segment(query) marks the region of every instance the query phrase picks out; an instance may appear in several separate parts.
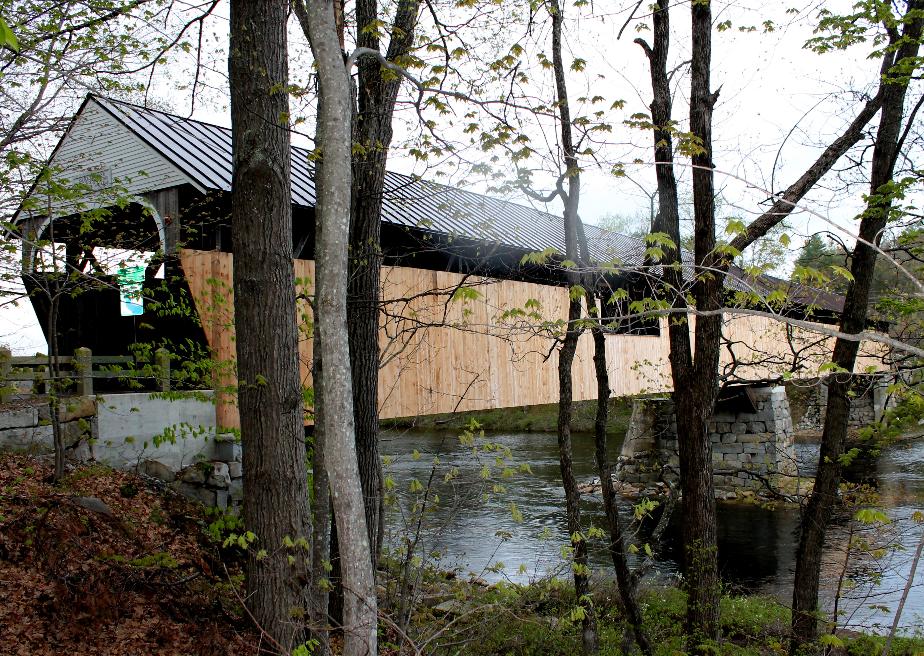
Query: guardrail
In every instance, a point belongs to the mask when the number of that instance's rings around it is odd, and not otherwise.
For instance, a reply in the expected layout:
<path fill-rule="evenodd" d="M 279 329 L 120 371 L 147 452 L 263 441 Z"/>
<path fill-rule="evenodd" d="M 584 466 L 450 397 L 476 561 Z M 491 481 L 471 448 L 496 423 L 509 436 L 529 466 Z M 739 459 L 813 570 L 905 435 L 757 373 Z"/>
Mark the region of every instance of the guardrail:
<path fill-rule="evenodd" d="M 0 388 L 6 388 L 9 382 L 24 381 L 32 382 L 35 393 L 47 393 L 54 377 L 64 384 L 73 383 L 75 393 L 79 395 L 92 395 L 94 391 L 94 379 L 125 380 L 153 380 L 157 391 L 166 392 L 171 390 L 170 352 L 163 348 L 156 350 L 153 355 L 153 363 L 140 361 L 132 356 L 108 356 L 94 355 L 89 348 L 77 348 L 72 356 L 59 356 L 52 358 L 45 356 L 13 356 L 8 348 L 0 348 Z M 57 376 L 52 374 L 57 369 Z"/>

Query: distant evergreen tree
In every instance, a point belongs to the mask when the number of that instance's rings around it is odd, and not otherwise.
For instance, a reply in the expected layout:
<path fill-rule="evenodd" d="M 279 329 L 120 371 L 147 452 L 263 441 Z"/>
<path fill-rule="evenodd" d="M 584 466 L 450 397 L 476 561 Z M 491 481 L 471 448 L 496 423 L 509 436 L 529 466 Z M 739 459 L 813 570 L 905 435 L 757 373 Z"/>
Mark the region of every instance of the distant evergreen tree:
<path fill-rule="evenodd" d="M 818 234 L 814 234 L 806 241 L 794 263 L 793 281 L 810 284 L 843 294 L 847 288 L 847 279 L 842 276 L 836 274 L 832 267 L 849 267 L 848 257 L 828 239 L 824 239 Z M 806 270 L 811 270 L 807 275 Z M 816 276 L 815 272 L 821 275 Z"/>

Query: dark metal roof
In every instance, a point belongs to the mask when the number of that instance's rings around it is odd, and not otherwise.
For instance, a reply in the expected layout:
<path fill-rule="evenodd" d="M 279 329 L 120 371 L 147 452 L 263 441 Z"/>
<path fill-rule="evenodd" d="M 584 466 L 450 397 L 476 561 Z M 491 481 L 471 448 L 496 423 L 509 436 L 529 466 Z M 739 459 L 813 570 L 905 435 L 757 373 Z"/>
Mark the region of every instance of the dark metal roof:
<path fill-rule="evenodd" d="M 525 251 L 539 251 L 551 248 L 560 253 L 565 251 L 563 223 L 561 218 L 535 208 L 389 171 L 386 175 L 381 219 L 387 223 L 480 241 L 489 241 Z M 183 172 L 201 189 L 230 191 L 232 175 L 231 130 L 118 101 L 92 96 L 94 100 L 124 125 Z M 592 259 L 609 262 L 615 260 L 624 266 L 639 266 L 643 260 L 645 247 L 643 241 L 584 224 Z M 316 200 L 307 149 L 292 147 L 292 202 L 298 206 L 313 207 Z"/>

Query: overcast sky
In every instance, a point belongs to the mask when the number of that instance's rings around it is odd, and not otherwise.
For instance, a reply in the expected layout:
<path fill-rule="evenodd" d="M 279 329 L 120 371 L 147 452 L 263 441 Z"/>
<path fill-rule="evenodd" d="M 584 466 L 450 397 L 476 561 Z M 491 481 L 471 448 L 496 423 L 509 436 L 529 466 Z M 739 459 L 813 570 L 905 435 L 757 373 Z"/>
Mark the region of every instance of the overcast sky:
<path fill-rule="evenodd" d="M 804 2 L 798 15 L 785 14 L 785 4 L 744 1 L 713 3 L 716 23 L 729 20 L 733 28 L 714 34 L 712 85 L 721 91 L 714 118 L 716 184 L 722 195 L 720 213 L 750 219 L 766 208 L 767 190 L 777 192 L 796 179 L 857 112 L 856 92 L 871 89 L 877 78 L 878 62 L 867 59 L 868 46 L 860 46 L 851 51 L 818 55 L 803 48 L 815 24 L 817 2 Z M 651 96 L 647 60 L 633 38 L 650 38 L 650 31 L 637 31 L 637 26 L 650 23 L 642 14 L 617 37 L 636 1 L 598 2 L 583 17 L 570 7 L 567 41 L 570 56 L 587 60 L 586 70 L 568 77 L 571 98 L 598 95 L 606 97 L 605 107 L 620 99 L 626 102 L 624 109 L 608 111 L 606 119 L 614 126 L 599 154 L 607 163 L 599 168 L 588 162 L 582 176 L 581 217 L 595 223 L 609 215 L 648 217 L 649 193 L 654 190 L 650 133 L 628 128 L 621 123 L 635 112 L 645 112 Z M 228 126 L 225 53 L 227 33 L 227 5 L 207 23 L 204 41 L 207 49 L 194 118 Z M 819 216 L 852 231 L 865 189 L 858 185 L 845 191 L 831 175 L 809 197 L 805 204 L 820 216 L 801 211 L 790 221 L 794 252 L 807 234 L 831 228 Z M 148 95 L 157 105 L 185 116 L 190 110 L 191 59 L 182 59 L 161 70 Z M 21 307 L 0 309 L 0 338 L 21 353 L 45 349 L 44 340 L 28 303 Z M 672 66 L 688 60 L 689 3 L 677 3 L 672 14 Z M 531 53 L 545 47 L 546 34 L 541 26 L 527 35 L 493 38 L 494 46 L 510 47 L 516 39 Z M 683 126 L 686 120 L 689 79 L 683 67 L 675 78 L 674 116 Z M 399 146 L 391 156 L 391 169 L 432 177 L 436 172 L 411 159 Z M 416 114 L 405 105 L 396 124 L 396 145 L 417 135 Z M 293 26 L 291 46 L 298 60 L 292 74 L 301 82 L 308 70 L 307 47 Z M 538 95 L 549 94 L 550 72 L 538 70 L 531 74 Z M 624 161 L 632 181 L 611 176 L 608 165 Z M 554 134 L 535 128 L 532 146 L 555 142 Z M 457 128 L 444 127 L 447 138 L 459 141 L 465 138 Z M 300 110 L 308 120 L 300 129 L 311 132 L 310 107 Z M 774 30 L 766 33 L 760 26 L 767 19 L 774 21 Z M 737 28 L 752 25 L 762 29 L 742 33 Z M 469 159 L 479 156 L 475 148 L 463 152 Z M 681 182 L 689 179 L 689 171 L 680 167 Z M 471 181 L 462 168 L 455 179 Z M 538 178 L 547 185 L 554 178 Z"/>

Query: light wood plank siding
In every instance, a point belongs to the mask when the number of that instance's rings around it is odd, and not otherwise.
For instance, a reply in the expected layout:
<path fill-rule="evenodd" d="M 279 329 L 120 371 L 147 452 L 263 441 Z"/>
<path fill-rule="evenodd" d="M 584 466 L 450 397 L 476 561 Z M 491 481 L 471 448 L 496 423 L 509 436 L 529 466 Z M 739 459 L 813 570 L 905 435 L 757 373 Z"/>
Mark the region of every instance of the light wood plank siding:
<path fill-rule="evenodd" d="M 176 186 L 189 182 L 189 178 L 92 99 L 77 117 L 62 141 L 51 162 L 52 168 L 61 169 L 64 179 L 77 180 L 94 171 L 105 172 L 106 178 L 121 186 L 121 190 L 129 194 L 141 196 L 145 193 Z M 89 209 L 113 204 L 112 196 L 103 190 L 100 194 L 100 202 L 94 202 L 92 194 L 81 201 L 81 209 Z M 58 203 L 53 206 L 52 216 L 59 216 L 73 210 L 71 206 Z M 43 194 L 40 187 L 34 193 L 39 202 Z"/>
<path fill-rule="evenodd" d="M 387 418 L 553 403 L 557 401 L 557 354 L 552 336 L 567 310 L 567 291 L 563 288 L 513 281 L 467 277 L 460 274 L 384 266 L 382 273 L 382 298 L 386 300 L 381 322 L 380 414 Z M 816 376 L 818 367 L 829 359 L 833 340 L 797 328 L 787 333 L 786 325 L 770 318 L 737 316 L 726 319 L 723 333 L 732 340 L 738 376 L 744 379 L 764 379 L 787 369 L 794 349 L 805 349 L 800 377 Z M 232 364 L 234 357 L 233 299 L 231 292 L 232 254 L 181 250 L 181 262 L 216 360 Z M 608 335 L 608 363 L 614 395 L 619 396 L 670 390 L 670 375 L 666 321 L 662 318 L 662 337 Z M 596 399 L 592 337 L 586 333 L 580 340 L 574 367 L 574 399 Z M 300 350 L 302 380 L 309 386 L 311 354 L 310 313 L 305 303 L 300 301 L 299 316 L 304 318 Z M 224 394 L 219 409 L 219 425 L 237 426 L 233 394 Z M 856 369 L 882 365 L 874 345 L 867 345 Z M 314 280 L 314 262 L 297 259 L 294 264 L 297 279 Z M 537 316 L 514 316 L 510 310 L 534 311 Z M 234 376 L 225 371 L 223 382 L 232 386 Z M 731 365 L 731 354 L 724 351 L 723 366 Z M 457 292 L 462 284 L 470 293 Z M 310 284 L 300 291 L 311 294 Z M 532 310 L 523 310 L 531 299 Z"/>

